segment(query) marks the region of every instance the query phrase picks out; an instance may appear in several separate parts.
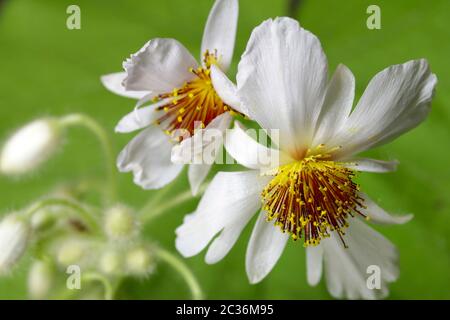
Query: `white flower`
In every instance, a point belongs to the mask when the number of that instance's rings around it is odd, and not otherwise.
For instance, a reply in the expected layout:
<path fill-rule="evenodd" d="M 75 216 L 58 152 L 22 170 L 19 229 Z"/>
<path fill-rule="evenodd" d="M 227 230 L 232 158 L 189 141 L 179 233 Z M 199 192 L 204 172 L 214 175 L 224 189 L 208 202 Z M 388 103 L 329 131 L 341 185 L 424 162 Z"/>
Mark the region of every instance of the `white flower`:
<path fill-rule="evenodd" d="M 25 252 L 28 242 L 31 230 L 26 220 L 14 214 L 12 214 L 5 217 L 0 223 L 0 274 L 8 273 L 20 259 Z"/>
<path fill-rule="evenodd" d="M 31 171 L 37 168 L 51 157 L 57 149 L 61 141 L 61 127 L 56 119 L 49 118 L 36 120 L 28 124 L 20 129 L 9 138 L 2 149 L 0 155 L 0 172 L 9 175 L 23 174 Z"/>
<path fill-rule="evenodd" d="M 102 77 L 103 84 L 110 90 L 120 95 L 140 99 L 134 111 L 124 117 L 115 128 L 117 132 L 125 133 L 143 129 L 125 148 L 118 157 L 118 169 L 123 172 L 133 171 L 135 183 L 146 189 L 155 189 L 163 187 L 177 177 L 184 165 L 171 162 L 172 147 L 178 145 L 174 139 L 177 135 L 188 133 L 190 137 L 197 128 L 214 128 L 223 131 L 229 126 L 232 111 L 217 95 L 211 83 L 210 71 L 211 65 L 216 65 L 225 72 L 231 63 L 237 26 L 238 0 L 216 0 L 207 20 L 201 47 L 202 61 L 200 65 L 184 46 L 174 39 L 153 39 L 123 64 L 126 72 L 112 74 Z M 188 175 L 193 193 L 197 192 L 198 188 L 208 173 L 212 164 L 190 164 Z M 150 102 L 148 106 L 142 106 Z"/>
<path fill-rule="evenodd" d="M 280 168 L 265 168 L 259 165 L 256 150 L 268 149 L 249 137 L 238 124 L 226 138 L 225 148 L 237 161 L 252 170 L 241 172 L 222 172 L 216 175 L 206 191 L 195 213 L 189 215 L 177 230 L 176 247 L 186 258 L 197 254 L 210 244 L 206 256 L 206 263 L 216 263 L 228 253 L 255 212 L 261 208 L 247 249 L 246 270 L 251 283 L 258 283 L 271 271 L 279 258 L 289 238 L 301 239 L 306 247 L 308 282 L 313 286 L 320 281 L 323 264 L 329 292 L 335 297 L 360 298 L 370 299 L 387 296 L 389 283 L 398 278 L 397 253 L 393 244 L 367 225 L 361 218 L 365 217 L 375 223 L 400 224 L 409 221 L 413 216 L 391 216 L 363 194 L 353 180 L 354 171 L 385 172 L 394 170 L 397 162 L 355 158 L 355 154 L 386 143 L 416 126 L 427 117 L 436 81 L 425 60 L 416 60 L 384 69 L 372 79 L 356 107 L 352 110 L 355 82 L 351 71 L 341 64 L 328 82 L 326 57 L 317 38 L 289 17 L 266 21 L 254 30 L 238 68 L 237 88 L 217 70 L 216 90 L 224 100 L 235 99 L 236 92 L 252 117 L 265 129 L 279 129 L 279 150 L 273 150 L 274 155 L 280 153 Z M 381 268 L 381 289 L 370 290 L 366 285 L 367 269 L 371 264 Z"/>

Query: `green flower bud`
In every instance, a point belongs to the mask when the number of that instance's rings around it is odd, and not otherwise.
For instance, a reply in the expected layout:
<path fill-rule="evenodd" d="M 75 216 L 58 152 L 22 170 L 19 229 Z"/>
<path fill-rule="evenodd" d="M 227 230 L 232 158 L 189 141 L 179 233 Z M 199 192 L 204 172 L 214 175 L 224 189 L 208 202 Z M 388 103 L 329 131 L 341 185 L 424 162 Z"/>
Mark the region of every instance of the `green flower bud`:
<path fill-rule="evenodd" d="M 101 255 L 99 263 L 99 267 L 102 272 L 109 275 L 115 275 L 119 274 L 123 272 L 123 260 L 121 255 L 118 251 L 114 250 L 107 250 Z"/>
<path fill-rule="evenodd" d="M 145 276 L 149 274 L 154 270 L 155 266 L 155 262 L 153 257 L 149 249 L 143 246 L 139 246 L 130 249 L 127 253 L 126 258 L 126 264 L 127 270 L 130 274 L 138 276 Z"/>
<path fill-rule="evenodd" d="M 113 239 L 127 239 L 131 238 L 136 235 L 138 229 L 138 225 L 133 211 L 125 206 L 121 205 L 117 205 L 105 211 L 105 221 L 104 225 L 106 234 Z"/>

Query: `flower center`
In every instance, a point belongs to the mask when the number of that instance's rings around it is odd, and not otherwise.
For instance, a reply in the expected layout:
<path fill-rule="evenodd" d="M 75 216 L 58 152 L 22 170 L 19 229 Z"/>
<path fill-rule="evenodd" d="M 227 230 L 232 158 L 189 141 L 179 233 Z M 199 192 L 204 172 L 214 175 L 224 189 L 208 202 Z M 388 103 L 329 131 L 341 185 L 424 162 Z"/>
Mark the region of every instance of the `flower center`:
<path fill-rule="evenodd" d="M 274 220 L 276 225 L 280 227 L 283 232 L 288 232 L 294 240 L 304 237 L 304 246 L 318 245 L 323 238 L 329 237 L 331 231 L 336 231 L 344 244 L 343 236 L 344 230 L 348 225 L 347 219 L 357 214 L 366 217 L 357 209 L 363 207 L 362 199 L 358 194 L 359 186 L 351 180 L 355 175 L 353 171 L 344 167 L 339 163 L 329 160 L 329 157 L 321 155 L 308 156 L 302 160 L 279 167 L 274 177 L 262 192 L 263 208 L 267 213 L 267 221 Z"/>
<path fill-rule="evenodd" d="M 226 112 L 233 113 L 233 110 L 222 101 L 213 87 L 210 75 L 212 65 L 217 63 L 217 53 L 211 53 L 207 50 L 204 56 L 204 67 L 200 67 L 196 69 L 191 68 L 189 71 L 196 76 L 193 80 L 184 84 L 181 88 L 175 88 L 172 92 L 158 95 L 158 99 L 168 99 L 171 101 L 166 104 L 158 107 L 159 111 L 163 110 L 164 114 L 157 120 L 157 124 L 161 125 L 165 130 L 166 133 L 176 139 L 178 139 L 187 134 L 189 136 L 193 134 L 195 129 L 206 127 L 210 122 L 218 116 Z"/>

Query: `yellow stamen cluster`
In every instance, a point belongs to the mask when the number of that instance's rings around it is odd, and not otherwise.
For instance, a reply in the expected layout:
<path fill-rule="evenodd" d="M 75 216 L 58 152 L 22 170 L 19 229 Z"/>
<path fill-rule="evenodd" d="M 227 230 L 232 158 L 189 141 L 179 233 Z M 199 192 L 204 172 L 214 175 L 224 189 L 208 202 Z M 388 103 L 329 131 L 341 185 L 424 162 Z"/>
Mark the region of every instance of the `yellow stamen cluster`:
<path fill-rule="evenodd" d="M 195 129 L 204 128 L 215 118 L 225 112 L 233 113 L 233 110 L 222 101 L 213 87 L 210 75 L 212 65 L 217 63 L 217 53 L 211 53 L 207 51 L 204 56 L 204 67 L 200 67 L 188 70 L 196 76 L 193 80 L 184 84 L 181 88 L 175 88 L 172 92 L 159 95 L 157 100 L 168 99 L 171 101 L 157 109 L 165 113 L 156 122 L 163 126 L 167 134 L 179 139 L 186 134 L 192 135 Z"/>
<path fill-rule="evenodd" d="M 323 238 L 329 237 L 331 231 L 336 231 L 344 244 L 343 235 L 345 234 L 344 230 L 348 225 L 347 219 L 356 213 L 365 216 L 358 209 L 363 207 L 362 199 L 358 194 L 359 186 L 353 182 L 354 172 L 331 160 L 326 156 L 320 155 L 308 156 L 300 161 L 288 164 L 280 167 L 273 178 L 262 192 L 263 208 L 267 213 L 267 220 L 272 221 L 295 240 L 303 237 L 305 246 L 318 245 Z"/>

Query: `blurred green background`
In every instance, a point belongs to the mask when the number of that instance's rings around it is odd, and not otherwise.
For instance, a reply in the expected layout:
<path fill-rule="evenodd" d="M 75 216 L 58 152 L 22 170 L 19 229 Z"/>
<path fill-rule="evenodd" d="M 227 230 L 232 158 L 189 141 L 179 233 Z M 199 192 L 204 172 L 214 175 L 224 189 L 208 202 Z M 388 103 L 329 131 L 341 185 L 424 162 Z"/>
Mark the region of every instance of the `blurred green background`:
<path fill-rule="evenodd" d="M 427 58 L 439 81 L 431 115 L 424 124 L 396 141 L 371 152 L 370 156 L 386 159 L 398 159 L 401 163 L 397 172 L 388 174 L 361 174 L 360 181 L 364 190 L 388 210 L 395 213 L 415 213 L 415 219 L 406 225 L 382 228 L 382 232 L 398 245 L 401 255 L 401 275 L 399 281 L 392 285 L 390 299 L 450 298 L 450 170 L 449 166 L 450 112 L 450 0 L 364 1 L 304 0 L 297 16 L 301 24 L 319 37 L 329 60 L 331 71 L 340 63 L 346 64 L 356 76 L 358 98 L 373 74 L 388 66 L 421 57 Z M 75 1 L 59 0 L 0 0 L 0 140 L 4 139 L 15 128 L 36 117 L 74 112 L 84 112 L 96 118 L 112 132 L 117 121 L 134 106 L 134 101 L 111 94 L 102 87 L 99 77 L 103 74 L 121 70 L 122 61 L 152 37 L 175 37 L 198 57 L 203 27 L 213 0 L 124 0 L 118 1 L 96 0 Z M 290 243 L 272 273 L 260 285 L 248 285 L 244 264 L 245 250 L 251 228 L 250 224 L 229 255 L 220 263 L 211 266 L 203 263 L 203 254 L 186 261 L 199 278 L 208 298 L 267 299 L 330 299 L 323 281 L 313 289 L 306 284 L 304 248 L 297 243 Z M 100 176 L 103 169 L 102 156 L 98 151 L 98 142 L 83 130 L 71 130 L 63 151 L 45 168 L 34 175 L 19 179 L 0 178 L 0 212 L 5 213 L 22 207 L 37 197 L 43 196 L 55 184 L 84 175 Z M 188 292 L 182 280 L 162 264 L 154 276 L 144 281 L 126 281 L 120 291 L 120 298 L 189 298 Z M 252 29 L 266 18 L 287 15 L 287 2 L 280 0 L 241 0 L 238 36 L 232 73 L 236 72 L 236 65 Z M 174 252 L 174 229 L 181 224 L 184 215 L 194 210 L 197 200 L 192 200 L 145 228 L 146 235 Z M 0 279 L 0 299 L 26 298 L 27 258 L 11 275 Z M 131 174 L 121 174 L 120 178 L 122 198 L 137 208 L 157 193 L 142 190 L 133 184 Z M 368 30 L 366 26 L 366 9 L 371 3 L 381 6 L 382 30 Z M 82 30 L 66 29 L 66 7 L 77 3 L 81 8 Z M 117 153 L 133 135 L 114 135 Z M 180 177 L 174 190 L 188 190 L 185 174 Z"/>

